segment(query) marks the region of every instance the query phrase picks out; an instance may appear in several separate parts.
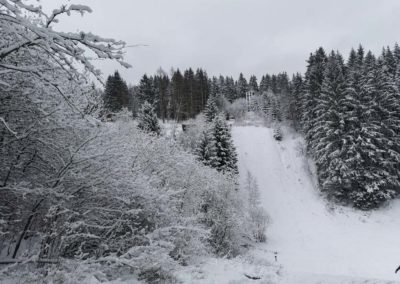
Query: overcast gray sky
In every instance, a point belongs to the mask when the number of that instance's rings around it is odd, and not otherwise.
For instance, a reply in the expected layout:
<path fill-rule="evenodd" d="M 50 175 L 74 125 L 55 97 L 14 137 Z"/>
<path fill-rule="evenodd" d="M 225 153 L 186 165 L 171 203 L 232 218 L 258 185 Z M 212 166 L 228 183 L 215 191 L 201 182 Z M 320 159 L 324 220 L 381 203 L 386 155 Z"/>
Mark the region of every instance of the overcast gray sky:
<path fill-rule="evenodd" d="M 247 77 L 254 73 L 258 77 L 266 73 L 286 71 L 290 74 L 297 71 L 304 72 L 307 56 L 319 46 L 323 46 L 327 50 L 336 49 L 347 57 L 350 48 L 362 43 L 364 47 L 377 53 L 381 51 L 382 46 L 391 45 L 400 40 L 400 0 L 337 0 L 333 1 L 321 0 L 238 0 L 75 0 L 71 1 L 53 0 L 41 0 L 43 7 L 49 11 L 63 3 L 85 4 L 93 8 L 93 13 L 82 17 L 78 15 L 63 18 L 58 27 L 66 31 L 88 31 L 104 36 L 123 40 L 130 44 L 146 44 L 150 46 L 127 49 L 126 61 L 133 65 L 132 69 L 126 70 L 113 63 L 100 63 L 105 76 L 119 68 L 125 80 L 130 83 L 136 83 L 144 73 L 153 74 L 160 67 L 167 71 L 172 67 L 183 69 L 190 67 L 202 67 L 211 75 L 231 75 L 236 78 L 241 71 Z"/>

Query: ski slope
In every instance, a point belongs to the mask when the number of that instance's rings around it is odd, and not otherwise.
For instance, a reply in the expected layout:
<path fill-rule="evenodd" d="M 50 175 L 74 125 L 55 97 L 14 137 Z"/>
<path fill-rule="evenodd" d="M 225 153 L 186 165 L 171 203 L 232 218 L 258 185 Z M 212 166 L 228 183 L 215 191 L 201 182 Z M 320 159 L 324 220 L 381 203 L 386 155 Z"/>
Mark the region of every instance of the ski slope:
<path fill-rule="evenodd" d="M 302 151 L 304 143 L 297 134 L 284 129 L 284 139 L 280 142 L 274 141 L 271 128 L 252 126 L 237 126 L 232 129 L 233 138 L 238 151 L 241 179 L 245 178 L 247 170 L 258 180 L 263 206 L 271 218 L 272 222 L 267 229 L 268 241 L 252 253 L 258 257 L 272 261 L 271 252 L 277 251 L 277 265 L 282 266 L 281 283 L 400 283 L 400 274 L 393 273 L 400 263 L 400 202 L 396 201 L 390 207 L 367 213 L 341 207 L 332 208 L 319 194 L 312 172 Z"/>

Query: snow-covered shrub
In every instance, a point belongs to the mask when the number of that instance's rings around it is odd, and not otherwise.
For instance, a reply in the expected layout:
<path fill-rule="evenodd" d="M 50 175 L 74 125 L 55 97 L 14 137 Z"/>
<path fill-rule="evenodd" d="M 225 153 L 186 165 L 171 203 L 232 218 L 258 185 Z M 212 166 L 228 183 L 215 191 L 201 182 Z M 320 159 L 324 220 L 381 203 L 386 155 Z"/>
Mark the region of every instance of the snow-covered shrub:
<path fill-rule="evenodd" d="M 239 121 L 244 118 L 245 115 L 248 110 L 248 105 L 246 99 L 242 98 L 240 98 L 231 103 L 227 108 L 227 112 L 229 115 L 231 117 L 238 121 Z"/>
<path fill-rule="evenodd" d="M 261 115 L 263 112 L 264 100 L 263 96 L 259 95 L 255 95 L 251 97 L 249 104 L 249 110 L 254 112 L 257 114 Z"/>
<path fill-rule="evenodd" d="M 198 115 L 195 119 L 191 119 L 184 122 L 183 123 L 187 126 L 185 130 L 180 132 L 176 135 L 176 139 L 181 146 L 186 150 L 192 153 L 195 153 L 201 136 L 204 131 L 209 127 L 207 123 L 205 121 L 205 117 L 202 115 Z"/>
<path fill-rule="evenodd" d="M 280 126 L 277 124 L 276 123 L 273 131 L 273 136 L 275 140 L 280 141 L 283 139 L 282 131 Z"/>

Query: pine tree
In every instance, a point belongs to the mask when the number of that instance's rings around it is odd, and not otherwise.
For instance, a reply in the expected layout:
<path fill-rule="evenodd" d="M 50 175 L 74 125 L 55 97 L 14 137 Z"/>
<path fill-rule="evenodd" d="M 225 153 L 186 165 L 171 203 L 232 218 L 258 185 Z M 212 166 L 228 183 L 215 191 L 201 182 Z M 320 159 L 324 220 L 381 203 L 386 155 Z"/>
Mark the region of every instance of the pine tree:
<path fill-rule="evenodd" d="M 393 79 L 396 73 L 396 59 L 394 55 L 389 47 L 388 46 L 382 54 L 383 63 L 385 68 L 385 70 L 388 74 L 387 75 L 391 76 Z"/>
<path fill-rule="evenodd" d="M 225 85 L 223 94 L 226 99 L 230 102 L 232 102 L 238 98 L 237 91 L 235 87 L 235 83 L 233 78 L 231 77 L 226 77 L 225 80 Z"/>
<path fill-rule="evenodd" d="M 303 90 L 303 79 L 300 73 L 296 73 L 293 77 L 291 83 L 289 102 L 288 113 L 288 119 L 292 121 L 293 125 L 296 130 L 299 130 L 300 125 L 301 113 L 301 97 Z"/>
<path fill-rule="evenodd" d="M 314 128 L 314 125 L 316 116 L 315 109 L 317 104 L 317 100 L 321 92 L 322 83 L 324 78 L 325 66 L 327 58 L 324 50 L 321 46 L 315 53 L 310 55 L 308 62 L 307 70 L 305 75 L 304 92 L 302 99 L 302 127 L 303 131 L 306 135 L 307 142 L 313 141 L 312 133 L 310 130 Z"/>
<path fill-rule="evenodd" d="M 277 123 L 282 122 L 282 114 L 281 107 L 279 99 L 275 97 L 271 101 L 271 113 L 273 121 L 273 122 Z"/>
<path fill-rule="evenodd" d="M 244 98 L 246 97 L 246 93 L 248 90 L 248 86 L 247 81 L 244 77 L 242 73 L 240 73 L 239 78 L 237 82 L 237 93 L 239 98 Z"/>
<path fill-rule="evenodd" d="M 259 91 L 262 93 L 267 92 L 269 90 L 270 84 L 270 76 L 271 75 L 267 74 L 263 76 L 262 77 L 260 82 Z"/>
<path fill-rule="evenodd" d="M 324 78 L 321 88 L 321 93 L 316 105 L 314 127 L 310 129 L 311 135 L 314 139 L 310 143 L 313 155 L 315 159 L 318 170 L 318 177 L 323 191 L 336 198 L 342 198 L 343 192 L 348 186 L 348 182 L 346 178 L 347 173 L 347 169 L 344 158 L 344 150 L 343 139 L 345 132 L 345 122 L 343 118 L 343 113 L 345 108 L 346 92 L 345 67 L 341 55 L 333 52 L 329 56 L 325 67 Z"/>
<path fill-rule="evenodd" d="M 129 107 L 129 95 L 128 88 L 125 82 L 121 77 L 118 71 L 115 71 L 114 75 L 110 75 L 107 80 L 104 93 L 104 104 L 105 108 L 113 112 L 118 112 L 124 107 Z"/>
<path fill-rule="evenodd" d="M 182 113 L 182 109 L 184 92 L 184 88 L 183 77 L 179 69 L 173 73 L 171 80 L 171 99 L 170 114 L 172 118 L 178 121 L 181 121 L 183 117 Z"/>
<path fill-rule="evenodd" d="M 153 78 L 148 76 L 146 75 L 148 74 L 144 74 L 140 81 L 138 89 L 138 93 L 140 104 L 142 104 L 146 101 L 152 105 L 155 105 L 158 101 L 158 99 L 156 95 L 156 91 Z"/>
<path fill-rule="evenodd" d="M 226 172 L 230 172 L 236 174 L 238 173 L 237 162 L 237 154 L 231 136 L 230 130 L 225 119 L 221 114 L 214 119 L 212 129 L 212 133 L 215 140 L 216 155 L 215 164 L 215 168 L 219 171 Z"/>
<path fill-rule="evenodd" d="M 204 110 L 204 114 L 207 122 L 211 122 L 217 116 L 219 111 L 216 100 L 216 97 L 212 96 L 211 95 L 207 101 L 207 102 L 206 106 Z"/>
<path fill-rule="evenodd" d="M 217 167 L 216 153 L 216 149 L 215 140 L 213 135 L 208 128 L 202 132 L 197 146 L 195 150 L 195 156 L 196 154 L 198 160 L 200 161 L 205 165 L 211 167 Z"/>
<path fill-rule="evenodd" d="M 396 105 L 396 90 L 384 64 L 384 60 L 382 56 L 377 62 L 372 54 L 368 53 L 364 61 L 363 76 L 361 81 L 362 89 L 362 95 L 357 103 L 362 106 L 357 117 L 360 121 L 360 130 L 355 130 L 349 145 L 349 157 L 346 161 L 350 169 L 349 173 L 351 180 L 351 191 L 348 197 L 356 207 L 363 209 L 370 209 L 378 206 L 387 200 L 394 197 L 399 186 L 398 177 L 399 176 L 396 165 L 399 160 L 399 154 L 394 146 L 393 142 L 395 138 L 395 128 L 398 127 L 398 121 L 392 124 L 395 120 L 391 113 L 391 107 Z"/>
<path fill-rule="evenodd" d="M 214 75 L 210 81 L 210 96 L 214 96 L 214 97 L 216 96 L 218 96 L 216 95 L 220 93 L 220 87 L 218 79 L 217 79 Z"/>
<path fill-rule="evenodd" d="M 277 78 L 277 77 L 274 73 L 271 77 L 270 86 L 269 90 L 274 94 L 278 94 Z"/>
<path fill-rule="evenodd" d="M 138 128 L 146 132 L 150 133 L 154 133 L 158 135 L 160 134 L 161 130 L 156 114 L 152 105 L 146 101 L 142 104 L 142 106 L 138 114 Z"/>
<path fill-rule="evenodd" d="M 257 77 L 254 75 L 253 74 L 250 78 L 248 86 L 249 89 L 254 91 L 257 92 L 259 91 L 258 83 L 257 81 Z"/>

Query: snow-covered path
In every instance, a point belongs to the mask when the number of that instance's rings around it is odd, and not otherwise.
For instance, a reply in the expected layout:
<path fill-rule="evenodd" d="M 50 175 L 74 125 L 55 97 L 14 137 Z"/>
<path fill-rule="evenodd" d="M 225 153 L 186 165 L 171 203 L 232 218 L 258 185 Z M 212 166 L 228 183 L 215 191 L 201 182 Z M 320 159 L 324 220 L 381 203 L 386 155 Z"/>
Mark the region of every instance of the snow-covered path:
<path fill-rule="evenodd" d="M 302 141 L 297 135 L 285 133 L 283 142 L 276 142 L 272 136 L 272 129 L 253 126 L 233 127 L 233 136 L 239 155 L 239 167 L 242 178 L 248 170 L 256 177 L 260 188 L 262 203 L 272 221 L 267 230 L 268 241 L 256 255 L 266 253 L 265 257 L 271 259 L 267 252 L 278 251 L 278 263 L 282 265 L 284 270 L 283 283 L 398 283 L 400 276 L 393 273 L 400 262 L 400 201 L 388 208 L 367 214 L 358 212 L 345 208 L 330 209 L 325 201 L 319 196 L 306 160 L 300 150 Z"/>

